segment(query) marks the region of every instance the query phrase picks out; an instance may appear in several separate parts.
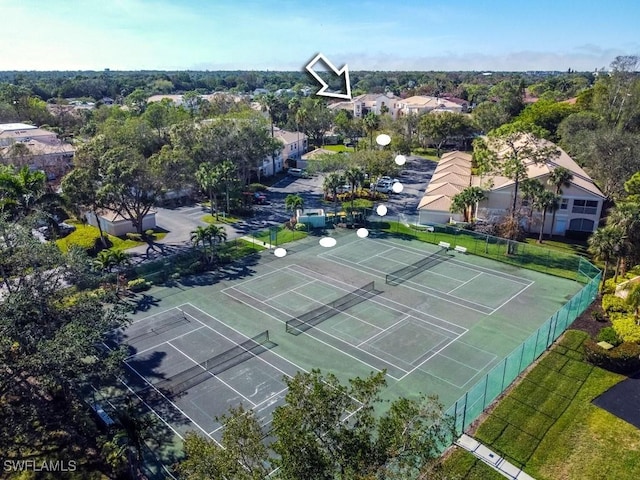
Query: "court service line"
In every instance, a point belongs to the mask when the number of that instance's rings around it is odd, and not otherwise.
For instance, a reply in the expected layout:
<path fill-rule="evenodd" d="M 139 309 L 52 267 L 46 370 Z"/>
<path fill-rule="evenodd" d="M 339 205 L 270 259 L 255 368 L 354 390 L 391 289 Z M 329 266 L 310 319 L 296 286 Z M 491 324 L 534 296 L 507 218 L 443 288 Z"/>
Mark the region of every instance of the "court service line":
<path fill-rule="evenodd" d="M 360 346 L 367 343 L 377 337 L 385 333 L 392 328 L 398 325 L 406 320 L 411 315 L 405 314 L 405 316 L 393 324 L 370 337 L 356 345 L 356 347 L 360 348 Z"/>
<path fill-rule="evenodd" d="M 186 303 L 182 305 L 189 305 L 193 308 L 199 311 L 243 337 L 249 338 L 241 332 L 219 320 L 215 317 L 209 314 L 198 307 L 190 303 Z M 306 373 L 307 370 L 299 366 L 275 352 L 269 349 L 269 353 L 281 359 L 290 365 L 292 365 L 298 370 Z M 254 357 L 257 358 L 274 369 L 280 372 L 291 379 L 293 377 L 289 374 L 258 355 Z M 190 316 L 203 325 L 231 342 L 237 343 L 231 339 L 210 326 L 205 324 L 196 317 L 187 313 Z M 259 311 L 263 314 L 266 313 L 251 305 L 230 295 L 229 296 L 246 305 Z M 282 323 L 286 323 L 267 313 L 265 314 Z M 264 304 L 265 303 L 250 295 L 245 293 L 245 295 L 249 296 Z M 276 309 L 275 307 L 270 307 Z"/>
<path fill-rule="evenodd" d="M 442 295 L 446 295 L 446 293 L 429 287 L 424 287 L 438 293 L 433 293 L 408 286 L 409 283 L 419 285 L 408 280 L 403 282 L 403 286 L 410 288 L 423 294 L 423 295 L 427 295 L 458 306 L 481 313 L 488 316 L 491 313 L 474 308 L 470 306 L 461 304 L 454 301 L 443 298 Z M 338 262 L 328 257 L 327 255 L 326 259 L 339 265 L 344 267 L 346 262 L 348 264 L 350 263 L 349 268 L 367 274 L 372 275 L 372 273 L 353 266 L 353 263 L 345 260 Z M 490 307 L 452 295 L 452 297 L 467 301 L 468 303 L 477 305 L 488 309 L 492 308 Z M 379 277 L 385 278 L 386 273 L 370 267 L 365 267 L 370 270 L 376 272 Z M 441 320 L 447 323 L 451 323 L 444 320 Z M 304 267 L 297 266 L 300 268 L 306 268 Z"/>
<path fill-rule="evenodd" d="M 379 330 L 383 330 L 382 328 L 376 325 L 370 323 L 356 316 L 344 311 L 339 310 L 339 308 L 329 307 L 332 310 L 336 310 L 340 313 L 342 313 L 349 317 L 350 317 L 360 322 L 373 327 L 374 328 Z M 326 306 L 323 302 L 312 298 L 306 295 L 299 293 L 299 295 L 310 300 L 315 303 L 317 303 L 321 306 Z M 311 283 L 315 283 L 318 281 L 310 282 Z"/>
<path fill-rule="evenodd" d="M 487 270 L 491 272 L 496 276 L 517 283 L 525 284 L 529 281 L 528 279 L 487 267 L 476 265 L 454 258 L 451 260 L 456 265 L 469 270 L 478 271 L 483 271 L 481 269 Z M 432 253 L 414 247 L 402 246 L 403 247 L 396 245 L 396 248 L 403 250 L 412 250 L 420 252 L 424 255 L 427 253 Z M 395 243 L 380 239 L 379 242 L 387 244 L 395 245 Z M 493 261 L 497 261 L 487 257 L 481 257 Z M 510 279 L 504 277 L 512 277 Z"/>
<path fill-rule="evenodd" d="M 170 346 L 176 350 L 181 354 L 191 361 L 196 365 L 201 367 L 204 372 L 208 373 L 211 377 L 216 379 L 233 391 L 241 397 L 246 400 L 253 405 L 253 403 L 242 394 L 218 376 L 213 373 L 205 368 L 200 362 L 198 362 L 180 349 L 169 342 L 165 342 Z"/>
<path fill-rule="evenodd" d="M 174 428 L 159 414 L 143 399 L 120 377 L 119 380 L 125 387 L 129 391 L 136 397 L 155 415 L 167 426 L 182 440 L 185 438 Z"/>
<path fill-rule="evenodd" d="M 280 293 L 271 296 L 266 300 L 270 300 L 275 299 L 281 296 L 289 294 L 293 292 L 298 293 L 297 290 L 308 286 L 311 284 L 315 283 L 315 281 L 308 281 L 310 282 L 306 282 L 303 284 L 299 285 L 292 289 L 287 291 L 284 291 Z"/>
<path fill-rule="evenodd" d="M 450 294 L 457 289 L 462 287 L 483 274 L 483 272 L 481 272 L 479 273 L 463 283 L 457 287 L 445 293 Z"/>
<path fill-rule="evenodd" d="M 273 270 L 257 276 L 253 276 L 253 277 L 243 281 L 235 283 L 234 285 L 225 288 L 220 290 L 223 294 L 226 290 L 230 289 L 234 289 L 238 286 L 243 285 L 246 283 L 252 282 L 281 271 L 288 268 L 288 266 L 283 266 L 281 267 Z"/>
<path fill-rule="evenodd" d="M 498 357 L 494 355 L 493 359 L 485 363 L 485 365 L 479 370 L 472 367 L 465 363 L 457 362 L 456 360 L 449 357 L 445 355 L 440 354 L 441 356 L 453 361 L 461 365 L 468 367 L 475 372 L 466 382 L 461 385 L 456 384 L 431 372 L 426 370 L 421 370 L 424 372 L 438 379 L 455 387 L 456 388 L 463 389 L 472 381 Z"/>
<path fill-rule="evenodd" d="M 366 362 L 348 353 L 341 349 L 321 340 L 314 335 L 309 335 L 311 338 L 336 350 L 347 356 L 352 358 L 365 365 L 378 371 L 383 371 L 380 368 L 373 366 Z M 267 305 L 271 308 L 280 312 L 287 317 L 294 318 L 295 317 L 284 311 L 276 307 L 267 304 L 249 294 L 243 293 L 259 302 Z M 323 330 L 317 329 L 326 335 L 339 341 L 340 342 L 345 343 L 354 348 L 358 348 L 356 346 L 329 333 Z M 357 349 L 384 363 L 387 363 L 404 372 L 406 370 L 388 362 L 383 359 L 378 357 L 363 350 Z M 236 298 L 239 301 L 259 311 L 264 314 L 261 310 Z M 286 324 L 287 322 L 267 314 L 268 315 L 282 323 Z M 392 379 L 397 380 L 397 378 L 388 373 L 387 373 Z"/>
<path fill-rule="evenodd" d="M 463 330 L 463 334 L 469 331 L 468 329 L 457 324 L 440 318 L 427 312 L 423 312 L 415 308 L 407 306 L 389 298 L 384 297 L 384 301 L 400 306 L 417 313 Z M 393 307 L 379 301 L 374 297 L 372 297 L 367 300 L 390 310 L 404 314 L 407 314 L 407 312 L 398 308 Z M 445 328 L 445 327 L 432 323 L 417 316 L 414 317 L 437 328 L 451 333 L 455 335 L 459 335 L 459 332 Z M 408 287 L 420 292 L 420 293 L 429 295 L 433 297 L 435 296 L 414 288 Z M 312 272 L 314 271 L 298 265 L 295 267 Z M 335 286 L 320 279 L 315 279 L 318 281 L 327 284 L 325 285 Z M 332 279 L 335 282 L 345 285 L 349 285 L 338 280 Z M 312 275 L 299 272 L 303 275 L 305 275 L 311 278 L 316 278 Z M 362 273 L 366 273 L 368 272 L 351 267 L 352 268 Z M 448 302 L 451 303 L 464 307 L 464 305 L 460 305 L 454 302 Z M 469 307 L 465 307 L 476 311 L 478 310 Z M 349 291 L 349 290 L 339 287 L 344 291 Z M 487 314 L 484 312 L 478 311 L 480 313 Z M 435 297 L 437 298 L 443 300 L 441 297 Z"/>
<path fill-rule="evenodd" d="M 405 379 L 404 378 L 417 370 L 423 365 L 436 355 L 446 348 L 451 344 L 459 339 L 462 335 L 459 336 L 459 337 L 452 339 L 442 347 L 436 351 L 426 359 L 412 369 L 404 375 L 401 379 Z"/>
<path fill-rule="evenodd" d="M 203 433 L 207 434 L 207 432 L 196 422 L 179 407 L 171 400 L 167 397 L 159 390 L 158 390 L 156 386 L 150 382 L 134 368 L 126 362 L 124 362 L 127 367 L 137 375 L 154 390 L 185 417 L 200 429 Z"/>
<path fill-rule="evenodd" d="M 174 337 L 148 348 L 139 351 L 134 354 L 129 356 L 125 358 L 126 361 L 146 352 L 159 347 L 165 343 L 181 338 L 197 331 L 205 327 L 200 326 L 180 335 Z M 133 346 L 131 345 L 127 343 L 127 345 Z"/>
<path fill-rule="evenodd" d="M 523 292 L 532 285 L 533 285 L 534 282 L 530 283 L 532 284 L 527 285 L 512 296 L 500 305 L 493 310 L 492 314 L 494 313 L 505 305 L 511 301 Z"/>

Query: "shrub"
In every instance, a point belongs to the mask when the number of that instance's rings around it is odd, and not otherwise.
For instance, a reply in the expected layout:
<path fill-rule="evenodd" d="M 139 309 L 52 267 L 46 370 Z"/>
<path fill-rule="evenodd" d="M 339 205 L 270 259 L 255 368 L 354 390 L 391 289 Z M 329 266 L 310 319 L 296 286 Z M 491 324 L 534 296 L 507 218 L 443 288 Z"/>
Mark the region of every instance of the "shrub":
<path fill-rule="evenodd" d="M 617 373 L 631 373 L 640 370 L 640 344 L 625 342 L 614 348 L 607 350 L 597 345 L 593 339 L 588 339 L 583 343 L 585 359 L 592 364 Z"/>
<path fill-rule="evenodd" d="M 130 291 L 135 292 L 139 292 L 147 290 L 151 287 L 151 283 L 143 278 L 136 278 L 138 279 L 131 280 L 127 283 L 127 287 Z"/>
<path fill-rule="evenodd" d="M 640 325 L 637 325 L 635 319 L 630 316 L 625 316 L 620 318 L 614 319 L 612 322 L 613 328 L 619 337 L 625 342 L 640 343 Z"/>
<path fill-rule="evenodd" d="M 606 317 L 605 316 L 601 311 L 597 310 L 593 310 L 591 313 L 592 318 L 596 321 L 599 322 L 604 322 L 606 321 Z"/>
<path fill-rule="evenodd" d="M 260 183 L 251 183 L 249 186 L 249 191 L 254 192 L 258 192 L 267 191 L 268 189 L 269 188 L 265 185 Z"/>
<path fill-rule="evenodd" d="M 295 230 L 300 231 L 306 231 L 307 229 L 307 225 L 304 223 L 296 223 L 295 228 Z"/>
<path fill-rule="evenodd" d="M 616 312 L 625 313 L 630 313 L 631 309 L 624 299 L 611 294 L 603 295 L 602 303 L 602 307 L 604 311 L 608 314 Z"/>
<path fill-rule="evenodd" d="M 614 346 L 616 346 L 622 343 L 621 339 L 618 335 L 613 327 L 605 327 L 600 330 L 597 337 L 597 341 L 599 342 L 603 341 L 608 343 Z"/>

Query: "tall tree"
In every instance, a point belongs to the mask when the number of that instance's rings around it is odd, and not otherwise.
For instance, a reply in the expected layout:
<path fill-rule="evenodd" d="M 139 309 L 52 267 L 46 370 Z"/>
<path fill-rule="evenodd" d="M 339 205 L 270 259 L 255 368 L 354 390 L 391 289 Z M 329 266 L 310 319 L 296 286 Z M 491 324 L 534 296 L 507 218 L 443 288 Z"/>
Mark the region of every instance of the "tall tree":
<path fill-rule="evenodd" d="M 542 212 L 542 216 L 538 240 L 538 243 L 542 243 L 547 212 L 552 209 L 554 212 L 558 205 L 558 196 L 552 192 L 547 190 L 542 189 L 535 197 L 533 202 L 533 206 Z"/>
<path fill-rule="evenodd" d="M 338 190 L 344 183 L 343 176 L 336 172 L 332 172 L 325 177 L 323 181 L 323 188 L 325 195 L 330 194 L 333 200 L 334 212 L 334 220 L 337 215 Z"/>
<path fill-rule="evenodd" d="M 602 292 L 607 276 L 610 262 L 617 256 L 617 250 L 623 239 L 623 233 L 619 228 L 612 226 L 605 226 L 598 229 L 589 236 L 588 241 L 588 249 L 595 259 L 604 262 L 604 268 L 601 282 L 599 288 L 600 292 Z"/>
<path fill-rule="evenodd" d="M 364 173 L 361 168 L 353 166 L 355 167 L 351 167 L 344 172 L 344 176 L 346 180 L 350 185 L 351 205 L 352 215 L 354 206 L 354 199 L 355 201 L 357 187 L 361 185 L 365 178 Z"/>
<path fill-rule="evenodd" d="M 295 214 L 297 209 L 303 209 L 304 205 L 304 201 L 303 197 L 297 194 L 289 194 L 285 199 L 285 206 L 286 210 L 290 210 L 292 213 L 292 218 L 295 218 Z"/>
<path fill-rule="evenodd" d="M 472 129 L 470 120 L 464 114 L 449 112 L 442 112 L 438 113 L 431 113 L 421 116 L 418 126 L 418 132 L 423 140 L 423 144 L 431 144 L 435 145 L 438 157 L 440 157 L 442 148 L 447 143 L 456 138 L 464 138 L 470 134 Z"/>
<path fill-rule="evenodd" d="M 372 148 L 374 147 L 374 134 L 379 127 L 380 123 L 379 117 L 373 112 L 368 112 L 363 119 L 363 124 L 365 132 L 369 137 L 369 147 Z"/>
<path fill-rule="evenodd" d="M 222 183 L 220 175 L 220 169 L 216 168 L 209 163 L 203 163 L 198 168 L 195 175 L 200 188 L 206 192 L 208 196 L 210 209 L 213 215 L 215 211 L 215 220 L 219 220 L 219 211 L 217 199 L 217 194 L 221 187 Z"/>
<path fill-rule="evenodd" d="M 559 166 L 554 168 L 547 179 L 547 183 L 554 188 L 554 193 L 559 199 L 563 192 L 561 188 L 570 186 L 573 179 L 573 173 L 565 167 Z M 557 210 L 555 207 L 552 212 L 551 231 L 549 236 L 553 236 L 555 226 L 556 214 Z"/>
<path fill-rule="evenodd" d="M 450 210 L 455 213 L 462 213 L 465 222 L 470 222 L 475 218 L 476 208 L 477 204 L 486 198 L 485 192 L 482 188 L 475 186 L 471 186 L 466 188 L 452 198 L 452 201 Z"/>

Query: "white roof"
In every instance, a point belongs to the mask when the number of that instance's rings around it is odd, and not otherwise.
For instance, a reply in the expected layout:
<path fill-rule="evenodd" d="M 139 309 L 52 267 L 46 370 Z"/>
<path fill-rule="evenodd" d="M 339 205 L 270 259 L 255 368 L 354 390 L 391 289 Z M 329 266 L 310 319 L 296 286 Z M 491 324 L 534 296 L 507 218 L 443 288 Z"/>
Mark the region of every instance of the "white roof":
<path fill-rule="evenodd" d="M 8 131 L 37 129 L 36 128 L 36 126 L 22 123 L 6 123 L 4 124 L 0 124 L 0 133 Z"/>

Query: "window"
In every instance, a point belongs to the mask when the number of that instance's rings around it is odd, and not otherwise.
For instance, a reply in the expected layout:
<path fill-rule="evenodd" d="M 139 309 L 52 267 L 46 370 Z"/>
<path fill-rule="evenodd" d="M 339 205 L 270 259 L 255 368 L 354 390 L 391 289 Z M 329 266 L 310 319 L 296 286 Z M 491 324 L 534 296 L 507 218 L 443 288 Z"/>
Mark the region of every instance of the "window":
<path fill-rule="evenodd" d="M 589 200 L 574 200 L 573 204 L 572 213 L 586 214 L 591 215 L 595 215 L 597 212 L 598 202 Z"/>
<path fill-rule="evenodd" d="M 561 210 L 567 210 L 568 206 L 568 199 L 564 198 L 562 198 L 561 201 L 559 208 Z"/>
<path fill-rule="evenodd" d="M 569 230 L 575 231 L 590 232 L 594 231 L 594 221 L 589 219 L 578 218 L 570 220 Z"/>

